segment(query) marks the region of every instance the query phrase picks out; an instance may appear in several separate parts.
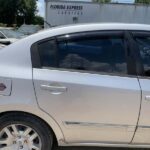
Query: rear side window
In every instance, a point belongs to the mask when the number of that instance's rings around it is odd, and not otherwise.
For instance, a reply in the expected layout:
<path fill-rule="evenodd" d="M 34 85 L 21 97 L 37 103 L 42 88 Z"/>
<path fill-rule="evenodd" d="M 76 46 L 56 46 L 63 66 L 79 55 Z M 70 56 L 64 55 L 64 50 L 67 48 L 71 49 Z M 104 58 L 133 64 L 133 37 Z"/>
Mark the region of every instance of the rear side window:
<path fill-rule="evenodd" d="M 123 37 L 119 36 L 106 36 L 104 37 L 98 37 L 78 38 L 69 40 L 67 39 L 62 41 L 62 40 L 58 42 L 55 42 L 55 40 L 49 40 L 38 44 L 38 50 L 40 55 L 41 63 L 42 67 L 48 67 L 61 68 L 69 70 L 75 70 L 90 71 L 108 73 L 112 73 L 127 74 L 127 67 L 125 53 L 125 42 Z"/>
<path fill-rule="evenodd" d="M 56 53 L 57 49 L 56 47 L 55 40 L 46 40 L 48 41 L 40 42 L 38 45 L 38 49 L 41 61 L 41 66 L 46 67 L 56 67 L 56 59 L 57 61 L 56 57 Z"/>
<path fill-rule="evenodd" d="M 150 36 L 138 36 L 140 37 L 135 37 L 137 43 L 139 48 L 142 61 L 144 68 L 144 75 L 146 76 L 150 76 Z"/>

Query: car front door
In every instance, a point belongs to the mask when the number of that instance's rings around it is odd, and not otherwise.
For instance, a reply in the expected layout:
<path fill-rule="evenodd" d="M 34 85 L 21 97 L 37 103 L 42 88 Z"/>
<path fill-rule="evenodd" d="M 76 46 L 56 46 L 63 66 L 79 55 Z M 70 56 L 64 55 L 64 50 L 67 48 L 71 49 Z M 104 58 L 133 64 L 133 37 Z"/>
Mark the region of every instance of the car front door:
<path fill-rule="evenodd" d="M 150 144 L 150 32 L 133 32 L 133 36 L 137 45 L 137 49 L 135 49 L 139 52 L 140 60 L 141 65 L 142 63 L 142 68 L 140 73 L 139 74 L 139 80 L 142 91 L 142 95 L 141 110 L 139 121 L 137 129 L 133 142 L 135 144 Z"/>
<path fill-rule="evenodd" d="M 57 121 L 64 134 L 66 142 L 73 143 L 130 143 L 133 137 L 137 123 L 139 113 L 141 96 L 139 84 L 134 72 L 130 67 L 134 67 L 134 59 L 131 60 L 130 43 L 122 31 L 110 31 L 106 32 L 102 31 L 100 32 L 88 32 L 72 34 L 68 34 L 61 36 L 40 41 L 32 46 L 33 77 L 36 94 L 40 108 L 46 112 Z"/>

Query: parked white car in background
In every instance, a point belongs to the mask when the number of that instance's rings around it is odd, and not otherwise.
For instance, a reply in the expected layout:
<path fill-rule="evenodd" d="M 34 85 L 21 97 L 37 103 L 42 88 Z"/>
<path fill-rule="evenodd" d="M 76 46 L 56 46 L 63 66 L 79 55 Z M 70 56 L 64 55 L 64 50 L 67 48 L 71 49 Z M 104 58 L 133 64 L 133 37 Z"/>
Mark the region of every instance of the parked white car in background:
<path fill-rule="evenodd" d="M 41 29 L 42 28 L 38 25 L 28 25 L 24 24 L 18 29 L 18 33 L 19 32 L 25 35 L 31 35 L 40 31 Z"/>
<path fill-rule="evenodd" d="M 14 31 L 14 30 L 10 28 L 6 28 L 0 27 L 0 43 L 4 43 L 4 45 L 7 41 L 7 43 L 10 42 L 10 44 L 13 43 L 22 38 L 26 36 L 24 34 L 17 31 Z"/>
<path fill-rule="evenodd" d="M 28 37 L 8 46 L 0 51 L 0 144 L 1 150 L 27 149 L 30 150 L 51 150 L 53 141 L 57 140 L 59 146 L 86 146 L 137 147 L 150 148 L 150 68 L 150 25 L 126 24 L 85 24 L 53 28 Z"/>

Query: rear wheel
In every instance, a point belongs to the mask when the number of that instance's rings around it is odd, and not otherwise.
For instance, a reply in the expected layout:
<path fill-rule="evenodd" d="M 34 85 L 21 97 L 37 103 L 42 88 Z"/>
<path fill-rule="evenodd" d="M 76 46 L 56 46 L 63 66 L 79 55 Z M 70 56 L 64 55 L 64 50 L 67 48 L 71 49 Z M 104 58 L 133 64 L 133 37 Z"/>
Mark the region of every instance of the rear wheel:
<path fill-rule="evenodd" d="M 23 114 L 13 113 L 11 114 L 7 114 L 0 118 L 0 149 L 7 149 L 7 148 L 11 150 L 51 150 L 52 147 L 53 137 L 52 133 L 46 124 L 38 118 L 29 115 Z"/>

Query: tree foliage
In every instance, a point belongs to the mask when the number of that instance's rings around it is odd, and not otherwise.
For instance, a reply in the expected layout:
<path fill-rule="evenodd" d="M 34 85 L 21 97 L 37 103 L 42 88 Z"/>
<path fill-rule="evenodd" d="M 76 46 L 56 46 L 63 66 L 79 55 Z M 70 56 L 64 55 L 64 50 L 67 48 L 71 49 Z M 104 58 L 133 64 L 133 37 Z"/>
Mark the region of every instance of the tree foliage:
<path fill-rule="evenodd" d="M 44 24 L 44 18 L 40 16 L 36 15 L 38 16 L 35 16 L 34 20 L 34 24 L 38 24 L 43 26 Z"/>
<path fill-rule="evenodd" d="M 38 0 L 0 0 L 0 22 L 11 25 L 14 24 L 21 24 L 25 22 L 25 23 L 29 24 L 34 23 L 34 19 L 37 11 L 37 6 L 36 1 Z"/>
<path fill-rule="evenodd" d="M 150 0 L 135 0 L 135 3 L 141 3 L 146 4 L 150 4 Z"/>
<path fill-rule="evenodd" d="M 103 3 L 110 3 L 112 1 L 110 0 L 94 0 L 94 2 Z"/>
<path fill-rule="evenodd" d="M 19 7 L 18 10 L 18 15 L 23 17 L 26 23 L 32 23 L 32 22 L 34 19 L 37 9 L 36 0 L 17 0 L 20 1 Z"/>

